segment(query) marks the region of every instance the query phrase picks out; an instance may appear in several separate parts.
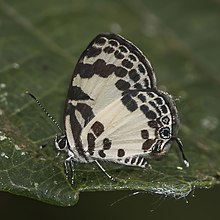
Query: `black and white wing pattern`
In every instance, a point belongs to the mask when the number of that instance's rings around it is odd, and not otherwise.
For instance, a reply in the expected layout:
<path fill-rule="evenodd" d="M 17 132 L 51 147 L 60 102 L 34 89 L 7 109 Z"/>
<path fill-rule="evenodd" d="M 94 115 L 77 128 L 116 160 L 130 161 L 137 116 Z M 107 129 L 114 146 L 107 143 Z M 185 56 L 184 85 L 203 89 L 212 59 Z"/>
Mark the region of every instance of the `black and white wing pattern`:
<path fill-rule="evenodd" d="M 147 159 L 156 157 L 163 154 L 170 148 L 171 140 L 176 137 L 179 125 L 179 121 L 176 108 L 170 95 L 157 89 L 155 75 L 150 63 L 140 50 L 130 42 L 118 35 L 110 33 L 98 35 L 89 45 L 82 54 L 75 68 L 68 92 L 64 115 L 66 135 L 69 145 L 69 149 L 74 155 L 75 160 L 82 162 L 91 161 L 99 159 L 112 161 L 118 163 L 129 165 L 144 167 L 147 163 Z"/>

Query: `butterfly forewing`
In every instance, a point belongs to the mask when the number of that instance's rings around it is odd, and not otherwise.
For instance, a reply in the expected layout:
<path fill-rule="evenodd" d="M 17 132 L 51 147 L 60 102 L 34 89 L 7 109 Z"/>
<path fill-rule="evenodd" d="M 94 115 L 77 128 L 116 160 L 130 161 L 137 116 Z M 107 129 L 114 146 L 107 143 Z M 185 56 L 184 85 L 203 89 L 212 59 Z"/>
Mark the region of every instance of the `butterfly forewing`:
<path fill-rule="evenodd" d="M 137 155 L 144 155 L 149 158 L 154 154 L 163 152 L 165 146 L 169 146 L 168 142 L 177 132 L 179 123 L 175 106 L 168 94 L 161 92 L 156 89 L 156 82 L 153 70 L 149 62 L 146 58 L 134 45 L 118 35 L 112 34 L 101 34 L 96 37 L 82 54 L 76 66 L 71 82 L 68 93 L 65 114 L 65 125 L 67 137 L 71 150 L 77 155 L 88 156 L 92 158 L 98 158 L 111 160 L 117 162 L 125 163 L 125 159 Z M 141 160 L 136 163 L 134 165 L 141 164 Z"/>
<path fill-rule="evenodd" d="M 111 102 L 120 97 L 122 92 L 132 87 L 143 88 L 151 88 L 155 86 L 155 78 L 150 64 L 144 56 L 134 45 L 115 34 L 101 34 L 94 39 L 80 57 L 75 69 L 67 97 L 68 101 L 72 100 L 79 101 L 86 100 L 89 106 L 93 107 L 93 112 L 97 113 L 103 108 Z"/>

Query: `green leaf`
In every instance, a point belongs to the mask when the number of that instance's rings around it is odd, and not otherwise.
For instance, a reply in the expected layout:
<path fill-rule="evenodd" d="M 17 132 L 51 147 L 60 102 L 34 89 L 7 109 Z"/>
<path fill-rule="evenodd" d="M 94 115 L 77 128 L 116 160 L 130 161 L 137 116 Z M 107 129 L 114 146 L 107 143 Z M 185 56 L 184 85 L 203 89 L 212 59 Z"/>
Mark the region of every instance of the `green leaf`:
<path fill-rule="evenodd" d="M 168 8 L 162 1 L 147 1 L 85 0 L 77 1 L 65 0 L 61 2 L 57 0 L 48 0 L 18 1 L 12 0 L 4 1 L 0 0 L 0 190 L 37 199 L 44 202 L 62 206 L 74 205 L 78 200 L 80 191 L 139 190 L 178 198 L 186 197 L 194 188 L 207 188 L 219 183 L 220 170 L 219 121 L 220 114 L 219 93 L 220 76 L 218 72 L 220 65 L 219 61 L 220 41 L 218 23 L 220 16 L 218 12 L 219 3 L 206 0 L 200 1 L 199 5 L 189 1 L 182 1 L 170 0 Z M 45 116 L 31 99 L 25 95 L 25 91 L 30 91 L 36 95 L 51 114 L 62 124 L 62 114 L 67 90 L 73 69 L 79 56 L 87 45 L 100 32 L 118 32 L 136 44 L 146 54 L 153 64 L 156 74 L 159 87 L 168 90 L 174 97 L 178 98 L 177 105 L 181 120 L 181 126 L 179 134 L 184 144 L 185 150 L 190 162 L 190 169 L 180 169 L 182 165 L 175 145 L 162 161 L 151 161 L 151 168 L 143 169 L 126 167 L 108 163 L 102 163 L 108 173 L 116 178 L 118 182 L 112 182 L 93 164 L 76 164 L 75 182 L 74 187 L 66 180 L 63 167 L 64 155 L 58 157 L 52 140 L 46 148 L 40 149 L 40 145 L 53 139 L 57 131 L 50 119 Z"/>

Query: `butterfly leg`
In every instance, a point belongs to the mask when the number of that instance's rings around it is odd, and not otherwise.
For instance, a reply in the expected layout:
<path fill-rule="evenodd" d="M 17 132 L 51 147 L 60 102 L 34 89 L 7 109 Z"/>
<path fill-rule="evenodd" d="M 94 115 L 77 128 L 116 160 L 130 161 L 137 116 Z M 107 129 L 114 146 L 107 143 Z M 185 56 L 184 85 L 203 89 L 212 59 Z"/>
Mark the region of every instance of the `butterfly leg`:
<path fill-rule="evenodd" d="M 73 183 L 74 185 L 74 161 L 72 156 L 68 157 L 64 162 L 64 165 L 66 177 L 68 179 L 70 179 L 72 185 Z"/>
<path fill-rule="evenodd" d="M 102 165 L 96 160 L 94 161 L 105 175 L 110 179 L 115 182 L 116 182 L 115 178 L 114 178 L 109 174 L 108 174 L 104 168 L 103 169 Z"/>

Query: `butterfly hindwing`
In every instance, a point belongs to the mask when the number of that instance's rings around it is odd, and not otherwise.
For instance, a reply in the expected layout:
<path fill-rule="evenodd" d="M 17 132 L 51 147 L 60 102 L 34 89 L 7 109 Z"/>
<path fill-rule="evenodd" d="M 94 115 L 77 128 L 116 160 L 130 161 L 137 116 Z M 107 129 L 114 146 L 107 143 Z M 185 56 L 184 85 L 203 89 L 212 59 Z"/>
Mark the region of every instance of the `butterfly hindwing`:
<path fill-rule="evenodd" d="M 137 160 L 135 160 L 129 165 L 139 165 L 138 162 L 138 155 L 143 155 L 147 158 L 151 158 L 151 156 L 159 155 L 163 151 L 168 150 L 170 138 L 175 134 L 178 128 L 178 123 L 174 124 L 175 110 L 171 108 L 172 102 L 168 95 L 152 89 L 150 90 L 136 90 L 128 91 L 119 99 L 112 102 L 104 109 L 97 114 L 88 124 L 83 130 L 81 135 L 83 142 L 84 150 L 90 154 L 94 158 L 103 159 L 126 164 L 133 161 L 128 159 L 136 156 Z"/>

